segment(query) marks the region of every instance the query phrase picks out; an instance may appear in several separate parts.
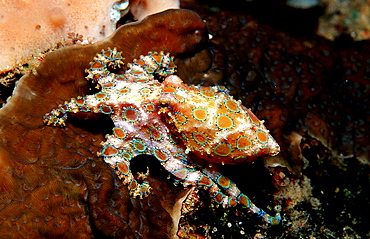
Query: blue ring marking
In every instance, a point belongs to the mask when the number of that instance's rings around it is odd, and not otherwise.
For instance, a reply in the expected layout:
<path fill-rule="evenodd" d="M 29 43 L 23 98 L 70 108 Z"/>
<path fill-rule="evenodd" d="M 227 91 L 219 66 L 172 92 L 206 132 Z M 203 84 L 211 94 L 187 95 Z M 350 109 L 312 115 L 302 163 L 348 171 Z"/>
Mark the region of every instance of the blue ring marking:
<path fill-rule="evenodd" d="M 79 106 L 85 106 L 86 104 L 86 98 L 84 97 L 80 98 L 78 98 L 74 100 L 76 105 Z M 82 103 L 78 102 L 80 101 L 84 101 Z"/>
<path fill-rule="evenodd" d="M 125 87 L 119 90 L 117 90 L 117 94 L 124 95 L 129 94 L 131 91 L 131 89 L 127 87 Z M 123 90 L 127 90 L 126 91 L 122 93 Z"/>
<path fill-rule="evenodd" d="M 162 133 L 160 131 L 158 127 L 152 126 L 148 128 L 148 134 L 150 138 L 155 140 L 158 141 L 159 141 L 163 139 Z M 153 135 L 151 130 L 153 129 L 153 130 L 157 130 L 159 134 L 159 138 L 155 138 Z"/>
<path fill-rule="evenodd" d="M 126 165 L 126 163 L 121 161 L 120 162 L 116 162 L 116 169 L 120 174 L 128 176 L 130 173 L 130 169 L 128 165 Z M 123 170 L 122 172 L 118 166 L 118 164 L 125 164 L 127 167 L 127 173 L 124 173 Z"/>
<path fill-rule="evenodd" d="M 94 62 L 93 61 L 91 65 L 90 63 L 90 68 L 88 68 L 92 71 L 101 71 L 105 69 L 107 69 L 107 67 L 106 63 L 102 62 L 104 61 L 99 60 L 95 60 Z M 92 68 L 92 65 L 96 63 L 95 62 L 98 62 L 103 65 L 102 67 L 98 68 Z"/>
<path fill-rule="evenodd" d="M 219 175 L 216 179 L 217 184 L 223 188 L 226 189 L 230 188 L 231 184 L 231 180 L 222 175 Z M 222 177 L 226 178 L 228 182 L 228 186 L 224 187 L 226 186 L 223 186 L 223 184 L 221 184 L 219 180 L 220 180 L 221 176 Z"/>
<path fill-rule="evenodd" d="M 90 112 L 91 111 L 89 107 L 85 105 L 83 105 L 79 107 L 79 111 L 82 112 Z"/>
<path fill-rule="evenodd" d="M 230 197 L 228 197 L 228 204 L 227 202 L 228 207 L 235 207 L 238 203 L 239 202 L 235 199 Z M 234 201 L 235 201 L 235 205 L 233 205 L 229 202 Z"/>
<path fill-rule="evenodd" d="M 207 120 L 208 116 L 208 110 L 206 108 L 200 107 L 196 107 L 192 109 L 192 114 L 193 118 L 199 121 L 203 121 L 202 122 Z M 204 119 L 200 119 L 195 116 L 194 111 L 196 110 L 204 110 L 206 113 L 206 117 Z"/>
<path fill-rule="evenodd" d="M 143 67 L 145 71 L 149 74 L 153 74 L 155 71 L 155 69 L 151 67 L 147 66 L 145 66 Z"/>
<path fill-rule="evenodd" d="M 200 145 L 204 145 L 208 143 L 208 137 L 205 133 L 198 131 L 197 132 L 193 132 L 192 135 L 193 140 L 198 144 Z M 205 142 L 202 142 L 204 143 L 198 141 L 195 136 L 194 134 L 200 134 L 204 136 L 205 138 Z"/>
<path fill-rule="evenodd" d="M 208 187 L 208 188 L 213 186 L 214 184 L 212 180 L 207 176 L 206 175 L 202 175 L 197 181 L 197 184 L 203 186 Z M 201 181 L 204 177 L 205 178 L 209 180 L 209 184 L 202 183 Z"/>
<path fill-rule="evenodd" d="M 237 199 L 239 203 L 243 208 L 247 208 L 247 209 L 251 207 L 251 201 L 248 196 L 242 193 L 238 195 Z M 245 205 L 241 204 L 242 199 L 241 201 L 242 196 L 244 199 L 242 200 L 247 202 L 244 202 L 248 205 Z"/>
<path fill-rule="evenodd" d="M 216 116 L 216 126 L 217 126 L 219 130 L 227 130 L 233 128 L 235 125 L 234 121 L 229 115 L 225 114 L 220 114 Z M 220 116 L 224 116 L 228 117 L 231 121 L 232 122 L 232 126 L 225 128 L 223 128 L 219 127 L 218 123 L 218 119 Z"/>
<path fill-rule="evenodd" d="M 203 97 L 210 99 L 214 99 L 216 98 L 216 94 L 210 91 L 206 90 L 199 90 L 198 93 Z M 210 93 L 214 95 L 212 96 L 206 95 L 205 93 Z"/>
<path fill-rule="evenodd" d="M 135 123 L 139 121 L 140 119 L 140 114 L 138 110 L 136 108 L 132 107 L 127 107 L 129 108 L 125 108 L 122 112 L 122 117 L 127 121 L 131 123 Z M 133 119 L 128 119 L 128 116 L 127 118 L 126 114 L 128 110 L 134 110 L 134 111 L 136 115 L 136 119 L 132 120 Z"/>
<path fill-rule="evenodd" d="M 139 139 L 133 139 L 131 142 L 131 147 L 136 151 L 140 153 L 142 153 L 146 151 L 147 150 L 147 146 L 143 140 Z M 140 149 L 136 147 L 135 143 L 138 143 L 142 145 L 143 147 L 143 149 Z"/>
<path fill-rule="evenodd" d="M 266 133 L 261 130 L 256 130 L 255 133 L 256 131 L 255 136 L 256 134 L 256 139 L 262 144 L 266 144 L 268 141 L 268 137 Z M 266 141 L 262 141 L 259 139 L 257 134 L 258 132 L 263 133 L 265 135 L 266 139 Z"/>
<path fill-rule="evenodd" d="M 101 154 L 105 157 L 113 157 L 118 155 L 119 151 L 117 148 L 110 144 L 107 144 L 106 147 L 105 145 L 101 151 Z M 104 154 L 105 150 L 109 147 L 111 147 L 118 152 L 114 153 L 116 154 L 110 155 L 106 155 Z"/>
<path fill-rule="evenodd" d="M 240 135 L 236 141 L 236 148 L 239 150 L 244 150 L 250 148 L 252 145 L 252 141 L 248 138 L 250 137 L 244 136 L 242 135 L 241 137 Z M 247 138 L 245 139 L 249 140 L 250 144 L 249 146 L 243 147 L 244 148 L 239 147 L 239 142 L 238 144 L 240 138 Z"/>
<path fill-rule="evenodd" d="M 154 61 L 157 66 L 157 68 L 161 66 L 162 66 L 163 59 L 164 55 L 163 54 L 153 53 L 148 55 L 150 56 L 149 57 Z M 153 56 L 154 54 L 161 55 L 161 58 L 159 63 Z"/>
<path fill-rule="evenodd" d="M 225 196 L 222 192 L 218 191 L 214 194 L 213 198 L 216 203 L 220 205 L 221 204 L 223 203 Z M 221 195 L 222 199 L 221 202 L 220 202 L 214 199 L 219 195 Z"/>
<path fill-rule="evenodd" d="M 239 113 L 240 111 L 239 107 L 237 105 L 233 100 L 229 99 L 225 99 L 223 102 L 225 107 L 230 111 L 234 113 Z M 238 110 L 233 110 L 228 107 L 227 102 L 229 102 L 230 100 L 233 104 L 234 102 L 238 108 Z"/>
<path fill-rule="evenodd" d="M 128 133 L 127 132 L 124 128 L 120 127 L 113 127 L 113 132 L 114 136 L 115 136 L 119 139 L 123 140 L 127 138 L 128 137 Z M 123 137 L 118 136 L 115 132 L 115 128 L 116 129 L 123 131 L 123 133 L 126 135 Z"/>
<path fill-rule="evenodd" d="M 168 93 L 175 94 L 177 91 L 176 87 L 172 86 L 168 86 L 164 88 L 163 88 L 161 92 L 162 93 Z M 168 89 L 172 89 L 172 91 L 165 91 Z"/>
<path fill-rule="evenodd" d="M 178 159 L 185 164 L 189 164 L 189 160 L 188 159 L 184 154 L 180 153 L 177 153 L 173 156 L 177 159 Z"/>
<path fill-rule="evenodd" d="M 231 145 L 232 144 L 226 143 L 220 143 L 213 148 L 213 152 L 218 156 L 222 157 L 226 157 L 230 155 L 231 153 L 232 155 L 233 149 Z M 229 150 L 230 149 L 228 154 L 224 155 L 219 154 L 216 152 L 216 148 L 222 145 L 224 145 L 224 144 L 229 146 Z"/>
<path fill-rule="evenodd" d="M 153 103 L 149 102 L 149 103 L 144 104 L 144 107 L 146 111 L 151 113 L 155 112 L 155 105 Z M 153 110 L 149 110 L 148 106 L 152 106 L 153 108 Z"/>
<path fill-rule="evenodd" d="M 247 161 L 248 161 L 249 157 L 245 156 L 239 156 L 232 159 L 233 164 L 234 163 L 243 163 Z"/>
<path fill-rule="evenodd" d="M 99 93 L 94 94 L 94 98 L 97 100 L 101 101 L 108 100 L 106 99 L 110 96 L 106 93 L 102 92 L 97 92 Z M 104 95 L 104 97 L 102 98 L 98 98 L 97 95 Z"/>
<path fill-rule="evenodd" d="M 69 106 L 67 105 L 63 105 L 59 107 L 60 112 L 64 113 L 63 114 L 67 113 L 71 111 Z"/>
<path fill-rule="evenodd" d="M 137 70 L 133 70 L 135 71 L 129 71 L 126 73 L 133 75 L 131 76 L 136 76 L 134 77 L 145 75 L 145 71 Z"/>
<path fill-rule="evenodd" d="M 99 111 L 104 114 L 112 114 L 113 112 L 113 108 L 110 106 L 102 104 L 102 105 L 99 106 Z M 104 112 L 103 107 L 105 107 L 110 111 L 105 111 Z"/>
<path fill-rule="evenodd" d="M 132 155 L 131 152 L 130 152 L 126 150 L 122 150 L 120 153 L 120 154 L 125 160 L 130 161 L 132 159 Z"/>
<path fill-rule="evenodd" d="M 140 95 L 150 95 L 152 93 L 152 89 L 151 89 L 148 87 L 145 87 L 141 88 L 139 92 L 140 92 Z M 142 92 L 145 90 L 149 91 L 145 93 Z"/>
<path fill-rule="evenodd" d="M 159 149 L 155 148 L 152 150 L 152 153 L 159 161 L 164 162 L 168 161 L 170 159 L 170 155 L 167 153 Z M 166 156 L 166 158 L 164 159 L 160 158 L 157 153 L 158 151 Z"/>
<path fill-rule="evenodd" d="M 185 102 L 185 98 L 182 96 L 178 94 L 173 94 L 173 96 L 178 102 L 183 103 Z"/>
<path fill-rule="evenodd" d="M 116 83 L 113 81 L 109 81 L 105 83 L 100 86 L 104 89 L 108 89 L 113 88 L 116 86 Z M 105 86 L 109 84 L 110 84 L 112 85 L 110 86 Z"/>
<path fill-rule="evenodd" d="M 219 85 L 215 86 L 217 87 L 217 89 L 219 92 L 228 93 L 229 90 L 224 86 Z"/>
<path fill-rule="evenodd" d="M 146 78 L 135 78 L 134 81 L 136 83 L 148 83 L 150 80 Z"/>
<path fill-rule="evenodd" d="M 125 81 L 129 80 L 123 75 L 116 75 L 115 78 L 115 80 L 120 80 Z"/>
<path fill-rule="evenodd" d="M 270 216 L 268 219 L 269 223 L 273 225 L 275 225 L 279 224 L 281 220 L 281 216 L 280 213 L 277 213 L 275 217 Z"/>
<path fill-rule="evenodd" d="M 186 124 L 188 121 L 187 117 L 184 115 L 178 112 L 174 112 L 176 122 L 182 125 Z M 176 115 L 180 115 L 179 116 L 184 118 L 185 120 L 185 122 L 181 122 L 177 119 Z"/>
<path fill-rule="evenodd" d="M 104 58 L 110 62 L 107 63 L 115 66 L 118 66 L 119 61 L 121 61 L 125 59 L 122 57 L 122 53 L 118 51 L 117 52 L 115 48 L 114 50 L 109 49 L 107 50 L 102 50 L 101 54 L 98 55 L 100 55 Z"/>

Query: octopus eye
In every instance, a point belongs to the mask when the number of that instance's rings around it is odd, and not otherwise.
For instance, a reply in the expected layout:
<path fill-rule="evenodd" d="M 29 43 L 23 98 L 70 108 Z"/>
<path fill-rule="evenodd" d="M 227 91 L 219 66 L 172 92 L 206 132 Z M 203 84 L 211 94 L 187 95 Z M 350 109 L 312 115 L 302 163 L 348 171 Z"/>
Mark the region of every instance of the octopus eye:
<path fill-rule="evenodd" d="M 158 101 L 160 101 L 160 105 L 161 107 L 165 107 L 172 108 L 168 105 L 170 105 L 170 99 L 166 98 L 163 98 Z"/>
<path fill-rule="evenodd" d="M 167 70 L 166 67 L 160 66 L 162 67 L 157 68 L 154 72 L 153 74 L 154 78 L 158 80 L 161 84 L 163 82 L 168 75 L 169 74 L 165 71 Z"/>

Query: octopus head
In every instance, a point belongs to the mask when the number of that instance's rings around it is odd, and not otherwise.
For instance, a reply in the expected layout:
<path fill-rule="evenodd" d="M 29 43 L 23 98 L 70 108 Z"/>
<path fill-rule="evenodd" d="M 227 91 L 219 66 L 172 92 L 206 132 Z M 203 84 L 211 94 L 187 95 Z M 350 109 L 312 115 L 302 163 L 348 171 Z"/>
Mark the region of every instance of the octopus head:
<path fill-rule="evenodd" d="M 160 100 L 163 106 L 167 106 L 161 112 L 166 114 L 166 119 L 175 129 L 187 148 L 187 151 L 192 153 L 199 157 L 212 162 L 230 164 L 240 163 L 253 160 L 259 157 L 268 156 L 273 156 L 279 153 L 280 148 L 261 121 L 248 109 L 226 92 L 217 87 L 186 86 L 179 77 L 173 75 L 165 79 L 163 93 Z"/>

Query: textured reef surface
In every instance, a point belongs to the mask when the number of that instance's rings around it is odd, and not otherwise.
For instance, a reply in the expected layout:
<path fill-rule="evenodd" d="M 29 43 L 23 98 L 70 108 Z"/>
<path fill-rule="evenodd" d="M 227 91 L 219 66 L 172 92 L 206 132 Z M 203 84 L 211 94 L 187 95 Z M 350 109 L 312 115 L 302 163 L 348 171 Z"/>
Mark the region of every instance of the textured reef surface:
<path fill-rule="evenodd" d="M 192 8 L 205 19 L 212 38 L 211 53 L 213 60 L 208 69 L 189 76 L 189 81 L 195 83 L 224 85 L 262 120 L 282 148 L 278 156 L 264 159 L 264 165 L 272 175 L 272 182 L 276 191 L 270 188 L 271 183 L 253 170 L 257 163 L 236 168 L 226 167 L 237 179 L 230 177 L 238 184 L 243 184 L 248 192 L 255 190 L 255 202 L 261 206 L 268 195 L 273 194 L 275 200 L 283 200 L 283 214 L 282 227 L 257 232 L 270 238 L 301 237 L 369 237 L 369 231 L 365 223 L 369 210 L 368 203 L 370 195 L 369 162 L 370 141 L 368 124 L 370 120 L 369 109 L 370 71 L 368 60 L 370 53 L 369 41 L 353 42 L 351 37 L 343 35 L 333 43 L 316 35 L 317 19 L 322 13 L 318 9 L 298 10 L 283 7 L 273 1 L 256 1 L 248 3 L 242 1 L 222 2 L 198 1 L 204 5 L 195 4 L 191 1 L 184 1 L 182 6 Z M 239 239 L 241 231 L 249 227 L 238 219 L 232 220 L 233 211 L 218 226 L 218 231 L 208 228 L 209 235 L 229 235 L 222 229 L 235 231 L 234 237 Z M 258 234 L 254 232 L 243 234 L 248 238 Z M 261 186 L 254 185 L 258 178 Z M 208 77 L 209 81 L 203 81 Z"/>
<path fill-rule="evenodd" d="M 188 10 L 174 10 L 151 16 L 141 22 L 124 25 L 106 40 L 91 45 L 66 47 L 48 54 L 38 67 L 19 80 L 12 96 L 0 111 L 0 160 L 1 164 L 0 195 L 0 238 L 28 237 L 33 238 L 69 238 L 130 238 L 170 238 L 177 234 L 180 238 L 308 238 L 365 238 L 370 236 L 369 228 L 365 222 L 370 212 L 368 205 L 370 199 L 369 158 L 369 114 L 370 70 L 369 66 L 370 46 L 369 41 L 353 42 L 350 37 L 342 36 L 333 42 L 315 35 L 317 20 L 322 13 L 316 9 L 294 10 L 275 5 L 268 0 L 247 2 L 237 0 L 229 2 L 182 0 L 182 6 L 198 13 L 201 17 Z M 150 51 L 169 52 L 178 68 L 176 73 L 187 85 L 196 84 L 198 88 L 215 86 L 229 89 L 228 94 L 239 100 L 262 120 L 270 133 L 280 146 L 280 154 L 255 160 L 253 164 L 221 165 L 216 170 L 229 178 L 259 207 L 273 214 L 275 205 L 282 205 L 281 224 L 270 227 L 255 214 L 248 213 L 240 207 L 222 208 L 204 187 L 185 187 L 180 183 L 174 184 L 173 171 L 164 169 L 159 161 L 149 156 L 139 156 L 130 160 L 130 169 L 141 183 L 151 185 L 150 193 L 141 199 L 130 197 L 130 190 L 117 175 L 117 171 L 97 156 L 100 152 L 109 157 L 114 150 L 102 151 L 101 141 L 106 141 L 105 135 L 113 135 L 115 127 L 109 115 L 87 112 L 69 116 L 64 128 L 46 126 L 43 121 L 44 115 L 70 99 L 99 93 L 95 86 L 85 79 L 91 61 L 101 49 L 115 48 L 124 55 L 122 71 L 126 71 L 129 63 Z M 206 138 L 203 134 L 195 134 L 195 140 L 202 144 Z M 224 126 L 232 122 L 225 116 Z M 131 192 L 141 195 L 133 186 Z M 122 135 L 118 128 L 116 135 Z M 208 41 L 208 33 L 213 36 Z"/>
<path fill-rule="evenodd" d="M 169 238 L 173 233 L 173 210 L 178 200 L 185 196 L 188 189 L 173 190 L 166 180 L 166 175 L 161 174 L 158 168 L 157 176 L 148 179 L 153 188 L 152 194 L 140 201 L 130 198 L 128 188 L 122 184 L 108 165 L 97 157 L 101 142 L 112 127 L 111 121 L 103 117 L 91 117 L 87 115 L 75 119 L 66 127 L 62 129 L 43 125 L 43 115 L 72 97 L 83 96 L 89 92 L 89 86 L 85 78 L 85 70 L 96 54 L 104 48 L 114 47 L 123 52 L 128 62 L 151 50 L 171 52 L 174 56 L 196 50 L 208 37 L 204 23 L 198 16 L 190 11 L 179 10 L 166 12 L 142 21 L 121 27 L 109 38 L 93 45 L 66 47 L 48 54 L 39 67 L 18 81 L 14 93 L 1 110 L 0 123 L 1 141 L 0 218 L 1 238 L 76 238 L 76 234 L 81 238 L 147 238 L 154 234 L 159 238 Z M 150 34 L 142 41 L 149 29 L 158 29 L 157 34 Z M 171 41 L 174 45 L 162 45 Z M 152 169 L 152 174 L 156 175 L 156 170 Z"/>

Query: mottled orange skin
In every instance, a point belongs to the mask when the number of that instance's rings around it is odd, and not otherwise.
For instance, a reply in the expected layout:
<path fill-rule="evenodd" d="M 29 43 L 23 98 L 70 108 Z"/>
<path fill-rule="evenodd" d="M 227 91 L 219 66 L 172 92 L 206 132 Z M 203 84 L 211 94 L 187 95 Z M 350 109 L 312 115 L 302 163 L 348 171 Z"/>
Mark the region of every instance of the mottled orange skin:
<path fill-rule="evenodd" d="M 250 110 L 245 108 L 241 103 L 233 99 L 225 88 L 219 87 L 204 87 L 188 86 L 179 81 L 177 82 L 170 82 L 166 84 L 165 89 L 174 89 L 174 91 L 169 93 L 164 94 L 160 100 L 168 105 L 169 111 L 168 117 L 171 123 L 174 124 L 178 132 L 182 137 L 187 150 L 192 152 L 201 158 L 214 163 L 233 164 L 252 161 L 258 157 L 268 156 L 273 156 L 279 153 L 280 148 L 263 124 Z"/>

